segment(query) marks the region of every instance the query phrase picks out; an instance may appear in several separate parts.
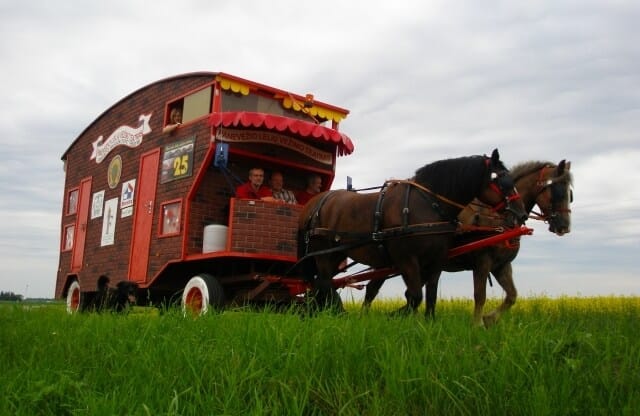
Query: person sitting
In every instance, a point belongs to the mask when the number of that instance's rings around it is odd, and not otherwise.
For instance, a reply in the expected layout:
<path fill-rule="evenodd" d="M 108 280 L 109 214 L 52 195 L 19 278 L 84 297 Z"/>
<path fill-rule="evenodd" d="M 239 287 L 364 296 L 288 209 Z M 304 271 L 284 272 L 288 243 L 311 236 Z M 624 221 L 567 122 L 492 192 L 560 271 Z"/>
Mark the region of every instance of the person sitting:
<path fill-rule="evenodd" d="M 170 112 L 168 123 L 163 129 L 163 133 L 171 132 L 177 128 L 182 122 L 182 110 L 178 107 L 174 107 Z"/>
<path fill-rule="evenodd" d="M 237 187 L 235 195 L 237 198 L 252 199 L 259 199 L 267 201 L 274 201 L 274 199 L 270 188 L 263 185 L 264 177 L 264 170 L 261 168 L 252 168 L 249 172 L 249 181 Z"/>
<path fill-rule="evenodd" d="M 272 194 L 276 201 L 282 201 L 289 204 L 298 204 L 294 193 L 290 190 L 283 188 L 283 176 L 281 172 L 273 172 L 270 179 L 270 183 Z"/>
<path fill-rule="evenodd" d="M 306 189 L 297 193 L 296 196 L 298 203 L 303 205 L 307 203 L 311 198 L 321 192 L 322 182 L 322 178 L 317 174 L 311 174 L 307 179 L 307 185 Z"/>

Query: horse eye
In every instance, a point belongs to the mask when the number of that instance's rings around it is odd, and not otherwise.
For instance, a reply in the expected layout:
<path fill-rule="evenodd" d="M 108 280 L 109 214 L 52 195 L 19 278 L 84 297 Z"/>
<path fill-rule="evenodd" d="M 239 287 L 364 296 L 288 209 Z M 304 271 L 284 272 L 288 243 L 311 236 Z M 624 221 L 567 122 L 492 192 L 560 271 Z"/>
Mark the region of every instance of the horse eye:
<path fill-rule="evenodd" d="M 510 190 L 514 189 L 515 191 L 515 185 L 511 177 L 504 175 L 506 176 L 501 176 L 499 182 L 499 186 L 504 190 Z"/>

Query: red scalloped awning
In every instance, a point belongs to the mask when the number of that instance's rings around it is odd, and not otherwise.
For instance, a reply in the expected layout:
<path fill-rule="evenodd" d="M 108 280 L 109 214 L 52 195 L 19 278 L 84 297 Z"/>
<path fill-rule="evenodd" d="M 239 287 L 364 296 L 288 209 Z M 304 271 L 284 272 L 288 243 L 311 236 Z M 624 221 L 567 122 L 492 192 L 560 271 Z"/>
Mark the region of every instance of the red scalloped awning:
<path fill-rule="evenodd" d="M 221 126 L 226 127 L 244 127 L 265 128 L 282 132 L 284 131 L 304 137 L 310 137 L 338 144 L 338 156 L 351 154 L 354 149 L 354 145 L 349 137 L 333 129 L 309 122 L 265 113 L 247 112 L 222 112 L 220 113 L 212 113 L 209 120 L 210 125 L 217 127 Z"/>

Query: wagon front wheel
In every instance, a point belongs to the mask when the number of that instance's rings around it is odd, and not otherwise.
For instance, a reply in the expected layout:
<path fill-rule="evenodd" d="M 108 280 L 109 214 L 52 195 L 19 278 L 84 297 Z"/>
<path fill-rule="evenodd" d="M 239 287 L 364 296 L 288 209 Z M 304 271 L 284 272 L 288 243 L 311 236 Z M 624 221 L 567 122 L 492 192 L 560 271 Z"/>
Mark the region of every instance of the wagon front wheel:
<path fill-rule="evenodd" d="M 216 278 L 208 274 L 200 274 L 191 278 L 187 283 L 184 289 L 182 297 L 182 307 L 184 315 L 197 316 L 206 314 L 210 307 L 218 310 L 223 308 L 224 304 L 224 292 L 222 286 Z"/>
<path fill-rule="evenodd" d="M 82 299 L 82 295 L 80 285 L 78 281 L 74 280 L 70 285 L 67 291 L 66 304 L 66 309 L 69 314 L 74 314 L 79 312 L 80 310 Z"/>

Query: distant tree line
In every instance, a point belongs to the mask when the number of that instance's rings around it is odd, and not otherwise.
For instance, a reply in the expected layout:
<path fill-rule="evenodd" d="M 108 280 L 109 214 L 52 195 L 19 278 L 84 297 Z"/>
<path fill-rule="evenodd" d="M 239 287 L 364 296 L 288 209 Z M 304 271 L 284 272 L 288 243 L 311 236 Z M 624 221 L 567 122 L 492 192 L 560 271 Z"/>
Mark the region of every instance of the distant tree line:
<path fill-rule="evenodd" d="M 21 301 L 23 300 L 23 296 L 18 294 L 13 293 L 15 292 L 10 292 L 0 291 L 0 301 Z"/>

